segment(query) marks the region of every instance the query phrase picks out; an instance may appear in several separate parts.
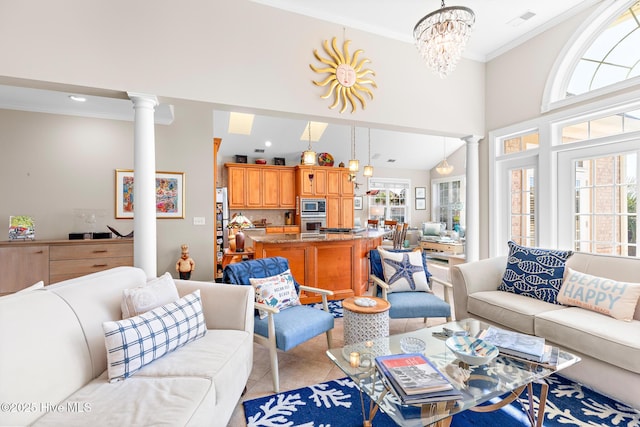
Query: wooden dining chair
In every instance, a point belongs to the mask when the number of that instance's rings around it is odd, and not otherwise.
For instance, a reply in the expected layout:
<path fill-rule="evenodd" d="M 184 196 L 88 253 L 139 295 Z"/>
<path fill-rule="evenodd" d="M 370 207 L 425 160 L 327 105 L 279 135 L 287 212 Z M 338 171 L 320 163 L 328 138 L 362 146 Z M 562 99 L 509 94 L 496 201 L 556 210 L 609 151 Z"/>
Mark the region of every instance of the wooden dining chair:
<path fill-rule="evenodd" d="M 379 220 L 369 219 L 367 222 L 367 228 L 373 229 L 377 229 L 379 225 Z"/>
<path fill-rule="evenodd" d="M 384 220 L 384 222 L 383 224 L 385 229 L 395 229 L 398 223 L 398 221 L 396 220 Z"/>

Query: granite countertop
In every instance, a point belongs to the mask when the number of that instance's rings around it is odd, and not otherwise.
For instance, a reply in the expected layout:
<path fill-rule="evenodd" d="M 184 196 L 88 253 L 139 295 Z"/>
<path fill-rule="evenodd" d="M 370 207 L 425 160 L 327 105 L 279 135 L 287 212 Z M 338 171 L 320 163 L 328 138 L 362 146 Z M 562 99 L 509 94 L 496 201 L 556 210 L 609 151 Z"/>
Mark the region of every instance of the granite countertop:
<path fill-rule="evenodd" d="M 360 239 L 375 238 L 385 235 L 386 231 L 372 230 L 368 230 L 356 233 L 299 233 L 295 234 L 291 233 L 282 233 L 251 236 L 253 241 L 263 243 L 292 243 L 307 242 L 330 241 L 339 241 Z"/>

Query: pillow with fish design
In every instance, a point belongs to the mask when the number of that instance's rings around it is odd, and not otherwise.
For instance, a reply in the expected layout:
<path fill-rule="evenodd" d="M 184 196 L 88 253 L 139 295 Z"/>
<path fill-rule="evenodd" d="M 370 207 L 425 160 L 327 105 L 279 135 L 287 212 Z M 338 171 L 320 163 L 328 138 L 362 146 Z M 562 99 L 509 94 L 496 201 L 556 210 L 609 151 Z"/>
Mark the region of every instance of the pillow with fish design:
<path fill-rule="evenodd" d="M 509 254 L 504 275 L 498 290 L 519 294 L 558 305 L 557 296 L 562 284 L 566 260 L 572 255 L 573 251 L 556 250 L 526 247 L 519 245 L 512 241 L 508 241 Z"/>

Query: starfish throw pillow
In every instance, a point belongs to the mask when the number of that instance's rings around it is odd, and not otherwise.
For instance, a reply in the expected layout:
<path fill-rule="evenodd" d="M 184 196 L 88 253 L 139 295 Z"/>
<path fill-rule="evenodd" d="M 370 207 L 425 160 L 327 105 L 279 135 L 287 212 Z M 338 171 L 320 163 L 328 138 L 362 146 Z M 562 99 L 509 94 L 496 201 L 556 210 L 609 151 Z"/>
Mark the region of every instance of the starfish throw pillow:
<path fill-rule="evenodd" d="M 381 257 L 385 281 L 390 287 L 390 292 L 411 292 L 415 291 L 430 292 L 430 290 L 422 260 L 422 255 L 421 251 L 405 252 L 391 252 L 379 247 L 378 250 Z"/>

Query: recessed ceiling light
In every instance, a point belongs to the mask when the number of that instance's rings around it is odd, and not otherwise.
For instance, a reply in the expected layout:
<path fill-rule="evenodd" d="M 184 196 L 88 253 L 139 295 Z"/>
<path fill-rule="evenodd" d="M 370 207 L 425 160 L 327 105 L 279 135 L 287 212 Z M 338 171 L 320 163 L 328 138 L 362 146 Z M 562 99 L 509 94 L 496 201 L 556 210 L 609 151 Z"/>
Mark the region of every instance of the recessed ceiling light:
<path fill-rule="evenodd" d="M 272 144 L 272 142 L 270 141 L 266 141 L 265 144 L 266 147 L 270 147 Z"/>
<path fill-rule="evenodd" d="M 87 100 L 86 97 L 74 95 L 69 95 L 69 98 L 74 101 L 77 102 L 84 102 Z"/>

